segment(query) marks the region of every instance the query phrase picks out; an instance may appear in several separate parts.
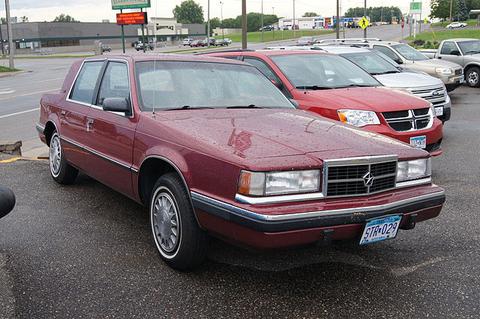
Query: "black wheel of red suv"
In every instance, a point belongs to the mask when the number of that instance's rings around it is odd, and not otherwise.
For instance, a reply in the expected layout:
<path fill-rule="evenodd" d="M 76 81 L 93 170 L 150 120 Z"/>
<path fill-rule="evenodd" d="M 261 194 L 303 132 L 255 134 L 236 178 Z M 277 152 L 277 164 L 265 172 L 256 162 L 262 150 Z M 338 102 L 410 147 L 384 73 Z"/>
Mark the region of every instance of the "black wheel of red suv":
<path fill-rule="evenodd" d="M 153 189 L 150 204 L 150 221 L 153 238 L 157 249 L 162 259 L 170 266 L 175 269 L 182 270 L 187 270 L 192 269 L 198 266 L 205 260 L 207 251 L 207 236 L 205 232 L 200 229 L 195 218 L 192 206 L 187 191 L 184 186 L 182 180 L 174 173 L 169 173 L 159 178 Z"/>
<path fill-rule="evenodd" d="M 75 180 L 78 174 L 78 170 L 69 164 L 65 159 L 61 144 L 60 138 L 57 132 L 53 132 L 52 136 L 49 143 L 49 162 L 50 172 L 53 179 L 58 183 L 67 185 L 74 183 Z"/>
<path fill-rule="evenodd" d="M 465 79 L 467 83 L 470 87 L 480 87 L 480 68 L 478 67 L 470 67 L 465 74 Z"/>

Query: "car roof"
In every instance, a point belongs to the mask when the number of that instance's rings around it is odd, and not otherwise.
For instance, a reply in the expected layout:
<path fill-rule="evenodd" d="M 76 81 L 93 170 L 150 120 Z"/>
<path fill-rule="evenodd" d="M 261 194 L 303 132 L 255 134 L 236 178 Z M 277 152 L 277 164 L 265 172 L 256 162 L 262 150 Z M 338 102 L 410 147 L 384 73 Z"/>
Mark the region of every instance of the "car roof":
<path fill-rule="evenodd" d="M 330 53 L 340 54 L 353 53 L 368 53 L 372 51 L 366 48 L 353 47 L 349 46 L 333 46 L 335 45 L 330 46 L 326 45 L 321 45 L 323 46 L 313 46 L 317 49 L 320 49 Z"/>
<path fill-rule="evenodd" d="M 99 59 L 108 60 L 126 60 L 134 63 L 142 61 L 167 61 L 190 62 L 207 62 L 216 63 L 231 64 L 250 65 L 238 60 L 230 60 L 209 56 L 205 56 L 186 54 L 142 54 L 137 54 L 114 55 L 102 56 L 98 56 L 86 58 L 85 57 L 84 61 L 89 61 L 94 60 L 98 61 Z"/>
<path fill-rule="evenodd" d="M 245 53 L 256 53 L 261 55 L 270 56 L 290 55 L 309 54 L 316 54 L 331 55 L 331 54 L 317 50 L 278 50 L 275 49 L 271 50 L 261 50 L 242 52 Z"/>
<path fill-rule="evenodd" d="M 480 41 L 480 39 L 470 38 L 451 38 L 453 39 L 444 40 L 447 41 L 454 41 L 458 42 L 471 41 Z"/>

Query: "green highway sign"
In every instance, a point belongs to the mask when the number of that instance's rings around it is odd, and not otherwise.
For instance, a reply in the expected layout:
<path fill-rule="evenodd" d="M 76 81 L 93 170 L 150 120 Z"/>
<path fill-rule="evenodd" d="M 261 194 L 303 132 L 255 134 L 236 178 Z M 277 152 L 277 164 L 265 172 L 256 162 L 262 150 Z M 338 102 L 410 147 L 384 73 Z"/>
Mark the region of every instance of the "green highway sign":
<path fill-rule="evenodd" d="M 422 2 L 410 2 L 410 13 L 413 14 L 421 14 L 422 12 Z"/>
<path fill-rule="evenodd" d="M 130 9 L 143 8 L 147 8 L 151 7 L 150 0 L 111 0 L 113 10 Z"/>

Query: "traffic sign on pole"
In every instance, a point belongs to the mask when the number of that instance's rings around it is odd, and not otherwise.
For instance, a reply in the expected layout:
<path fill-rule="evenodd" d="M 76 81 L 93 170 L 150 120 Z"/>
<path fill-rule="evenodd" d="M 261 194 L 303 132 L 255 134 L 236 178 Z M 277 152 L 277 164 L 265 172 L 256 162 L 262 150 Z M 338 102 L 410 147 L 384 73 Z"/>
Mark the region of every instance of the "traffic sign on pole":
<path fill-rule="evenodd" d="M 364 16 L 365 17 L 362 17 L 358 23 L 360 27 L 364 30 L 370 25 L 370 21 Z"/>

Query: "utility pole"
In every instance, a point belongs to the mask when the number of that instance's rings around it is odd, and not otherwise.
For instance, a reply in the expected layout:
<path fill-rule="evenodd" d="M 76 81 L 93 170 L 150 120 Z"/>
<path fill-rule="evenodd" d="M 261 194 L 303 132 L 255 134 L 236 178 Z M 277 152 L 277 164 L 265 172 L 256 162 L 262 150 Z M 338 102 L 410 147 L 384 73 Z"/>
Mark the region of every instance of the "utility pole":
<path fill-rule="evenodd" d="M 6 55 L 5 54 L 4 47 L 3 37 L 2 30 L 2 25 L 0 22 L 0 43 L 2 52 L 2 56 Z"/>
<path fill-rule="evenodd" d="M 453 4 L 453 0 L 450 0 L 450 22 L 452 22 L 452 16 Z"/>
<path fill-rule="evenodd" d="M 273 40 L 275 40 L 275 22 L 273 25 L 272 33 L 273 31 Z M 272 15 L 275 16 L 275 7 L 272 7 Z M 277 21 L 277 27 L 278 25 L 278 19 Z"/>
<path fill-rule="evenodd" d="M 246 0 L 242 0 L 242 49 L 247 49 L 247 17 Z"/>
<path fill-rule="evenodd" d="M 11 22 L 10 13 L 10 7 L 9 0 L 5 0 L 6 17 L 7 21 L 7 30 L 9 45 L 9 68 L 13 69 L 14 67 L 14 52 L 15 50 L 13 46 L 13 35 Z"/>
<path fill-rule="evenodd" d="M 207 47 L 210 47 L 210 0 L 208 0 L 207 9 Z"/>
<path fill-rule="evenodd" d="M 364 0 L 364 16 L 366 19 L 367 15 L 367 0 Z M 364 37 L 366 40 L 367 36 L 367 28 L 365 28 L 364 31 Z"/>
<path fill-rule="evenodd" d="M 263 0 L 261 0 L 261 41 L 264 42 L 264 21 L 263 4 Z"/>
<path fill-rule="evenodd" d="M 295 0 L 293 0 L 293 13 L 292 26 L 293 34 L 293 38 L 295 38 L 296 34 L 295 15 Z"/>
<path fill-rule="evenodd" d="M 337 0 L 336 3 L 336 35 L 336 39 L 339 39 L 340 37 L 340 23 L 339 25 L 340 19 L 340 5 L 339 1 L 341 0 Z"/>
<path fill-rule="evenodd" d="M 222 40 L 224 40 L 224 33 L 223 18 L 223 3 L 224 2 L 220 1 L 221 15 L 221 20 L 222 36 Z"/>

